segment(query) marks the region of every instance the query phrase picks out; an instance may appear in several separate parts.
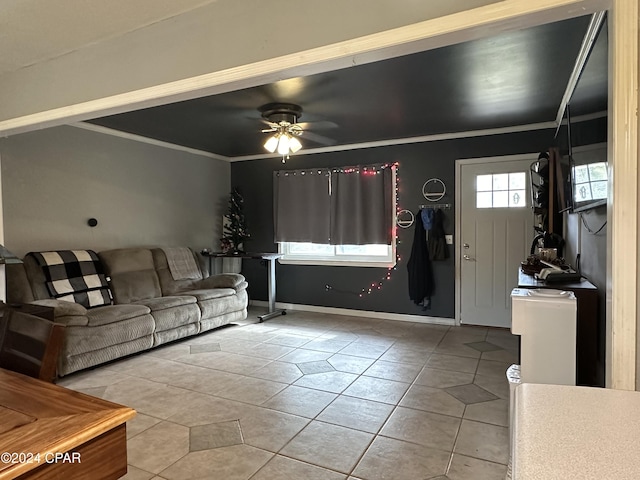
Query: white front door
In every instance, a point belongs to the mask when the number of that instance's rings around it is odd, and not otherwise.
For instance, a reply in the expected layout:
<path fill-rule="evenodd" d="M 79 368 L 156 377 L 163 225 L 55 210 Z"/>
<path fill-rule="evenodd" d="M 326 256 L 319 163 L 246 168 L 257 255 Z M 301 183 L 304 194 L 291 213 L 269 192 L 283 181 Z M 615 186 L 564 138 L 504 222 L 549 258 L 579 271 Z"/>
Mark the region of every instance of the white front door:
<path fill-rule="evenodd" d="M 534 236 L 529 167 L 537 159 L 533 156 L 504 157 L 509 159 L 459 160 L 460 210 L 459 258 L 460 286 L 460 323 L 511 328 L 511 311 L 510 292 L 516 287 L 520 262 L 528 256 L 531 242 Z"/>

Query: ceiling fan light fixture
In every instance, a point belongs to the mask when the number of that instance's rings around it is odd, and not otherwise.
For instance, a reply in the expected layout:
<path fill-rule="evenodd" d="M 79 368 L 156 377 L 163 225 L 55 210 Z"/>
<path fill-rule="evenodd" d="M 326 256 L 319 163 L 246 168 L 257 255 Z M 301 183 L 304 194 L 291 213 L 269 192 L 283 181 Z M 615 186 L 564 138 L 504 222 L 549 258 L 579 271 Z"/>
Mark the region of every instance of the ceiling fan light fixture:
<path fill-rule="evenodd" d="M 271 135 L 264 144 L 265 149 L 271 153 L 276 152 L 284 158 L 299 151 L 303 145 L 297 138 L 303 131 L 301 127 L 296 124 L 302 113 L 302 109 L 299 105 L 284 103 L 270 103 L 259 108 L 265 123 L 269 125 L 270 129 L 263 130 L 264 133 L 271 133 Z"/>
<path fill-rule="evenodd" d="M 292 136 L 289 140 L 289 148 L 292 153 L 296 153 L 298 151 L 302 148 L 302 144 L 301 143 L 297 138 Z"/>
<path fill-rule="evenodd" d="M 277 149 L 278 153 L 281 155 L 285 155 L 289 154 L 290 142 L 291 138 L 288 133 L 283 133 L 285 134 L 280 135 L 278 142 Z"/>
<path fill-rule="evenodd" d="M 279 142 L 278 135 L 273 135 L 268 138 L 264 145 L 264 148 L 271 153 L 275 152 Z"/>

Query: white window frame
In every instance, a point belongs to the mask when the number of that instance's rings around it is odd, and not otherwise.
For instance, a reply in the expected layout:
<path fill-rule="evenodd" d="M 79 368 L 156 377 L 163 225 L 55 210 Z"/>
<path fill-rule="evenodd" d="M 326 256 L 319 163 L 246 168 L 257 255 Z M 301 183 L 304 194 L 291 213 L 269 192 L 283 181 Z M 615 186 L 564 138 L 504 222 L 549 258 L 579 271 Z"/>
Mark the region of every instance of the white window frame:
<path fill-rule="evenodd" d="M 312 265 L 341 266 L 376 267 L 383 267 L 387 268 L 395 266 L 396 262 L 396 240 L 394 235 L 392 239 L 392 245 L 387 245 L 388 249 L 387 255 L 382 256 L 354 255 L 344 255 L 336 253 L 336 246 L 332 246 L 334 251 L 334 255 L 302 255 L 290 253 L 290 247 L 292 242 L 282 242 L 278 243 L 278 252 L 285 255 L 278 260 L 281 264 Z"/>
<path fill-rule="evenodd" d="M 475 190 L 476 200 L 476 208 L 481 210 L 500 209 L 504 209 L 525 208 L 529 207 L 529 203 L 527 199 L 527 177 L 526 172 L 521 172 L 498 172 L 491 174 L 476 175 L 476 182 Z M 497 175 L 504 175 L 517 174 L 523 174 L 525 179 L 525 186 L 521 189 L 511 189 L 508 184 L 507 189 L 500 189 L 498 190 L 493 187 L 489 190 L 479 190 L 478 185 L 478 177 L 483 176 L 489 176 L 493 177 Z M 490 193 L 493 195 L 498 192 L 507 192 L 507 205 L 497 206 L 493 205 L 493 201 L 491 206 L 478 206 L 478 202 L 477 198 L 478 193 Z M 524 192 L 522 205 L 511 205 L 510 202 L 509 196 L 512 192 L 516 192 L 518 191 L 522 191 Z"/>
<path fill-rule="evenodd" d="M 283 264 L 306 265 L 339 266 L 364 267 L 378 267 L 389 268 L 395 266 L 397 262 L 396 250 L 397 238 L 396 232 L 397 232 L 396 216 L 397 216 L 396 168 L 392 169 L 392 185 L 394 185 L 392 190 L 393 218 L 392 220 L 393 230 L 391 241 L 391 245 L 387 245 L 388 248 L 387 255 L 382 256 L 358 255 L 342 255 L 336 254 L 336 246 L 333 246 L 334 255 L 298 255 L 290 253 L 290 244 L 295 242 L 278 242 L 278 252 L 283 255 L 278 261 Z"/>

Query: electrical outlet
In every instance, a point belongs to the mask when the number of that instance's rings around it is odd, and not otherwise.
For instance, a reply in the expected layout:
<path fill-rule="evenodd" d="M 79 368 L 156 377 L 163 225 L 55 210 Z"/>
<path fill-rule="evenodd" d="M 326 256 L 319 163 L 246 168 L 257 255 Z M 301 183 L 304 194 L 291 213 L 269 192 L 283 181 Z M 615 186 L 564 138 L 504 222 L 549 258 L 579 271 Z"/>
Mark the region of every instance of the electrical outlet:
<path fill-rule="evenodd" d="M 445 235 L 446 244 L 451 245 L 453 244 L 453 235 Z"/>

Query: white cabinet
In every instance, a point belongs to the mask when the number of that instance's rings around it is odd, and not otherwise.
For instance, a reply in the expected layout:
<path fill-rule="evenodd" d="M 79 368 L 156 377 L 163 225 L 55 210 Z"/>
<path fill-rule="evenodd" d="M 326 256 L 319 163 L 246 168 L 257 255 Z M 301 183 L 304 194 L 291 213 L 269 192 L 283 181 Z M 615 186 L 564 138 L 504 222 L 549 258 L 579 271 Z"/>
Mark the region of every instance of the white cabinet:
<path fill-rule="evenodd" d="M 521 336 L 520 353 L 521 362 L 520 374 L 522 383 L 536 383 L 570 385 L 576 385 L 576 320 L 577 302 L 574 292 L 550 289 L 525 289 L 517 288 L 512 291 L 512 320 L 511 333 Z"/>

